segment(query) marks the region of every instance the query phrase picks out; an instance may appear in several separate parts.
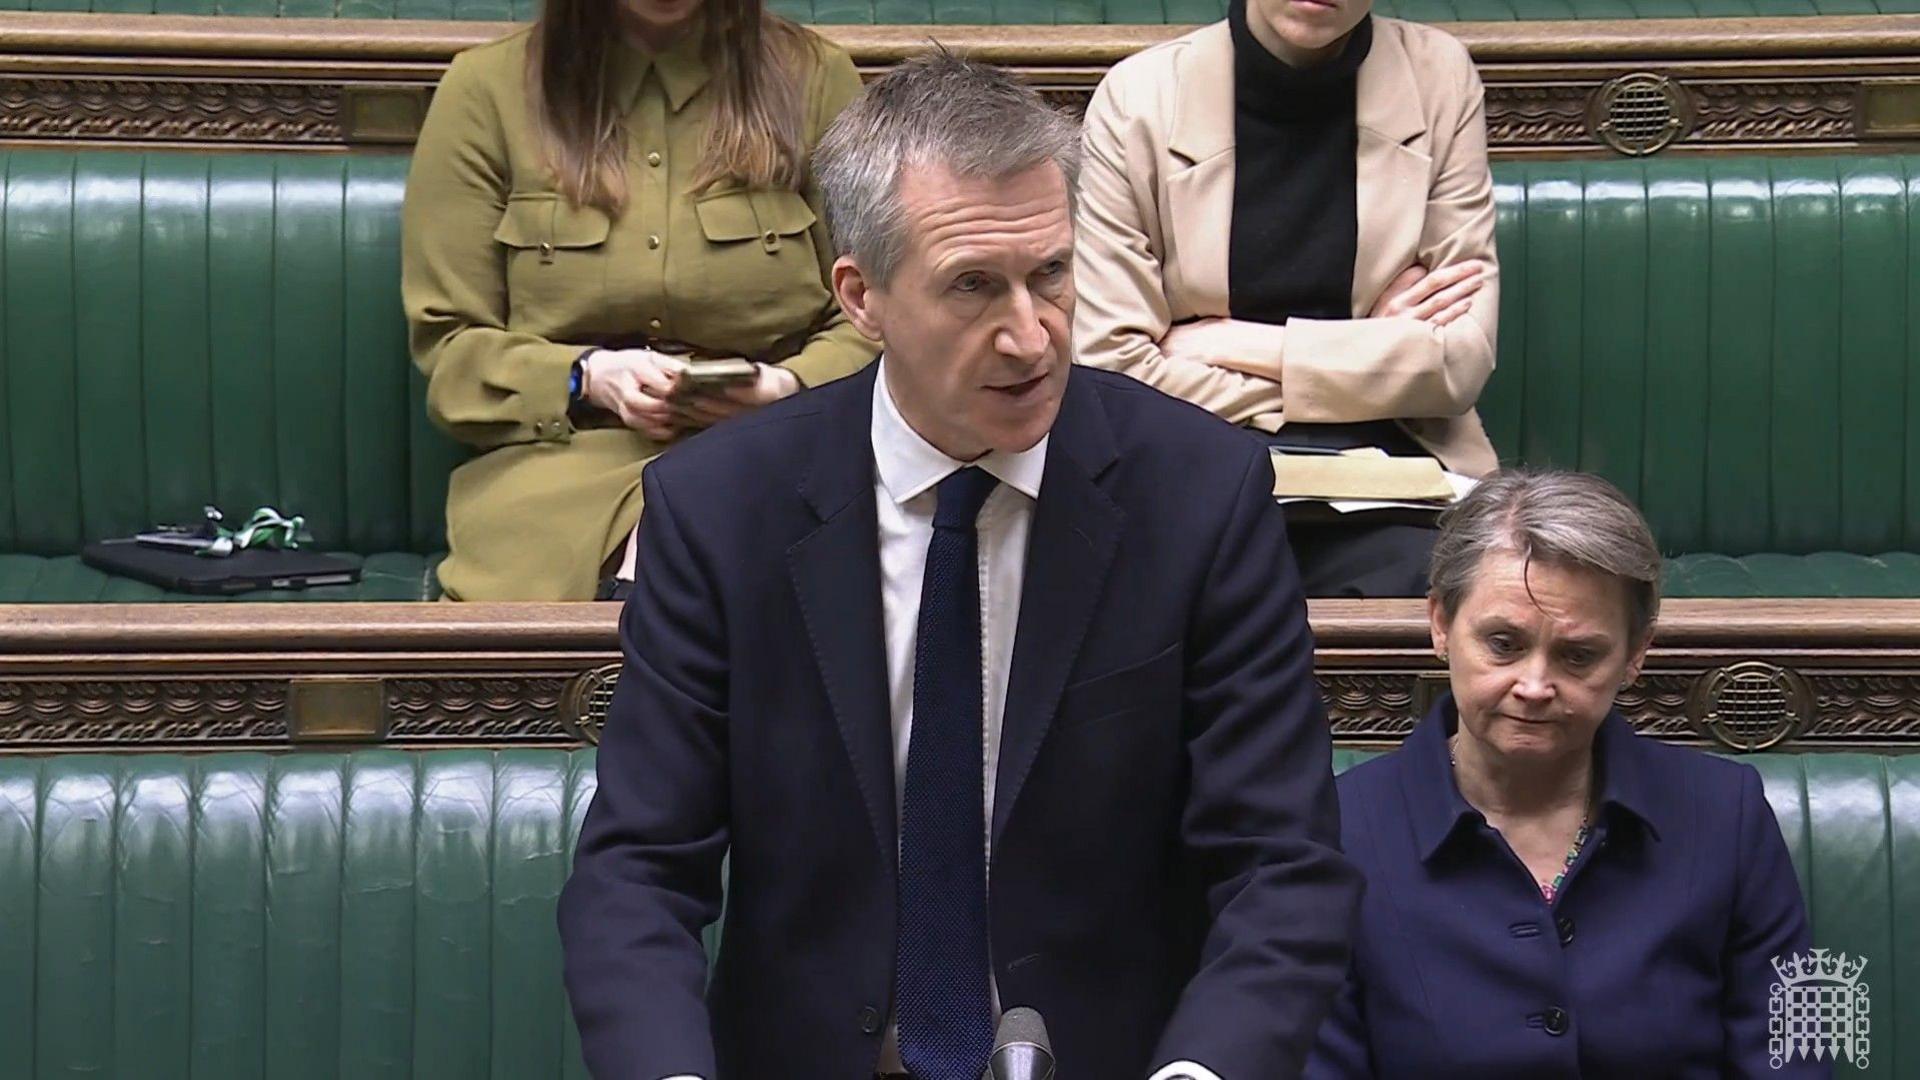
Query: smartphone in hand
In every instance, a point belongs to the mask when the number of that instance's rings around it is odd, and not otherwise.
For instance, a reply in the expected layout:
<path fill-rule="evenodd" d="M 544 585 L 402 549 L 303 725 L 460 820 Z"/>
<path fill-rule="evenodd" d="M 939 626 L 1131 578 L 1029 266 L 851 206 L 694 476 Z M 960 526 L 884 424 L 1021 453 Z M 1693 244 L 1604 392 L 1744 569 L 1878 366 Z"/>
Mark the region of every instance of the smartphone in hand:
<path fill-rule="evenodd" d="M 714 391 L 735 385 L 750 384 L 759 377 L 758 367 L 750 361 L 742 359 L 695 359 L 686 361 L 680 376 L 679 384 L 683 392 L 697 393 Z"/>

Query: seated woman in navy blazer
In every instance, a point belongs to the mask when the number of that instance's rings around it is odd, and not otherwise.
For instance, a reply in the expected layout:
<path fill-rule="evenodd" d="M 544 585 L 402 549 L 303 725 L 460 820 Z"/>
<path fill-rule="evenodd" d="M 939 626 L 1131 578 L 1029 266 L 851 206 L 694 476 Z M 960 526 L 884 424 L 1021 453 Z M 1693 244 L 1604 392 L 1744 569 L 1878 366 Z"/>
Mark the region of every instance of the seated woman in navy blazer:
<path fill-rule="evenodd" d="M 1617 489 L 1597 477 L 1565 472 L 1501 472 L 1489 478 L 1444 516 L 1431 565 L 1430 621 L 1435 652 L 1448 664 L 1451 687 L 1399 749 L 1347 771 L 1338 781 L 1344 849 L 1369 878 L 1347 986 L 1322 1032 L 1307 1077 L 1465 1078 L 1725 1077 L 1828 1076 L 1825 1063 L 1769 1060 L 1769 996 L 1777 977 L 1769 961 L 1810 947 L 1808 919 L 1788 852 L 1755 769 L 1637 736 L 1613 703 L 1642 667 L 1657 610 L 1660 556 L 1644 519 Z"/>

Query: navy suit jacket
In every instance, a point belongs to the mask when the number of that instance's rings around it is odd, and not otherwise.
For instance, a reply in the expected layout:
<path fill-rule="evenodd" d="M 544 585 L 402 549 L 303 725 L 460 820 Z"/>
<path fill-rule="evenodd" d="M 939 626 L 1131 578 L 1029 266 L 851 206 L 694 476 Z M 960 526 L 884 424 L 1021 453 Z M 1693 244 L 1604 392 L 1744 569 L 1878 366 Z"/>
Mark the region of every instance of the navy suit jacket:
<path fill-rule="evenodd" d="M 1398 750 L 1350 769 L 1339 780 L 1344 843 L 1369 880 L 1354 952 L 1353 976 L 1325 1028 L 1307 1075 L 1319 1079 L 1370 1077 L 1478 1080 L 1804 1078 L 1831 1076 L 1829 1066 L 1801 1059 L 1776 1070 L 1769 1060 L 1769 998 L 1778 977 L 1769 962 L 1810 948 L 1808 923 L 1797 879 L 1757 772 L 1746 765 L 1638 736 L 1618 713 L 1602 721 L 1594 749 L 1599 782 L 1594 831 L 1551 906 L 1503 840 L 1458 793 L 1446 749 L 1458 717 L 1450 695 L 1437 704 Z"/>
<path fill-rule="evenodd" d="M 1119 1080 L 1188 1057 L 1233 1080 L 1295 1076 L 1343 976 L 1360 879 L 1340 854 L 1328 732 L 1311 669 L 1312 643 L 1264 448 L 1250 436 L 1122 376 L 1075 367 L 1054 429 L 1033 521 L 998 764 L 990 875 L 991 962 L 1003 1005 L 1040 1008 L 1051 1030 L 1063 1080 Z M 596 1076 L 648 1080 L 683 1072 L 724 1080 L 850 1080 L 871 1074 L 892 1002 L 897 834 L 870 426 L 876 366 L 693 439 L 647 468 L 637 587 L 621 618 L 625 665 L 599 747 L 599 782 L 560 907 L 566 979 L 588 1064 Z M 709 986 L 700 930 L 722 914 L 721 863 L 730 854 L 721 951 Z"/>

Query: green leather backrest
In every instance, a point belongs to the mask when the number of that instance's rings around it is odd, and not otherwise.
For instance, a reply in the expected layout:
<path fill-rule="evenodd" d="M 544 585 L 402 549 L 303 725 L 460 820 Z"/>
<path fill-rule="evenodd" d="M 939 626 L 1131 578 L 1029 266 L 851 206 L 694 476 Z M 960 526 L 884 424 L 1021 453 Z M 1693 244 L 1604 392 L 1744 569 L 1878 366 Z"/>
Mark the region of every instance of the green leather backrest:
<path fill-rule="evenodd" d="M 571 862 L 572 842 L 594 787 L 591 754 L 373 751 L 353 754 L 0 758 L 0 1080 L 63 1076 L 236 1078 L 262 1075 L 277 1080 L 395 1077 L 454 1080 L 586 1077 L 561 986 L 555 903 Z"/>
<path fill-rule="evenodd" d="M 1495 170 L 1502 283 L 1499 366 L 1482 398 L 1482 414 L 1502 457 L 1580 467 L 1605 474 L 1640 502 L 1667 552 L 1888 552 L 1920 546 L 1920 443 L 1907 435 L 1920 427 L 1920 163 L 1920 157 L 1700 158 L 1501 164 Z"/>
<path fill-rule="evenodd" d="M 0 757 L 0 1080 L 79 1074 L 110 1077 L 405 1077 L 458 1080 L 585 1076 L 561 985 L 555 902 L 571 862 L 573 840 L 595 787 L 592 751 L 370 751 L 343 753 Z M 1920 997 L 1920 941 L 1910 923 L 1920 904 L 1920 756 L 1754 755 L 1803 883 L 1820 945 L 1867 958 L 1872 1000 L 1872 1067 L 1858 1076 L 1920 1076 Z M 1369 755 L 1340 749 L 1337 770 Z"/>
<path fill-rule="evenodd" d="M 206 499 L 241 514 L 264 502 L 307 515 L 323 545 L 360 552 L 439 550 L 447 472 L 463 453 L 427 422 L 398 297 L 399 208 L 407 159 L 396 156 L 19 151 L 5 153 L 0 232 L 0 551 L 54 555 L 161 520 L 191 519 Z M 1481 401 L 1489 431 L 1506 459 L 1577 466 L 1606 474 L 1643 504 L 1666 551 L 1727 553 L 1839 551 L 1874 554 L 1920 547 L 1920 421 L 1920 229 L 1910 225 L 1920 198 L 1920 157 L 1689 158 L 1499 164 L 1495 169 L 1503 284 L 1499 365 Z"/>
<path fill-rule="evenodd" d="M 800 22 L 819 24 L 945 25 L 992 24 L 1195 24 L 1224 18 L 1227 0 L 770 0 L 769 7 Z M 1377 0 L 1374 9 L 1385 15 L 1431 22 L 1684 17 L 1736 17 L 1908 13 L 1920 11 L 1920 0 Z M 322 18 L 526 21 L 538 14 L 538 0 L 0 0 L 0 10 L 73 11 Z"/>
<path fill-rule="evenodd" d="M 15 151 L 0 158 L 0 551 L 47 555 L 72 554 L 86 541 L 130 533 L 159 521 L 194 521 L 205 502 L 240 516 L 265 503 L 305 515 L 322 547 L 362 552 L 442 550 L 446 476 L 460 452 L 425 419 L 422 382 L 409 364 L 399 293 L 399 207 L 407 164 L 405 156 Z"/>

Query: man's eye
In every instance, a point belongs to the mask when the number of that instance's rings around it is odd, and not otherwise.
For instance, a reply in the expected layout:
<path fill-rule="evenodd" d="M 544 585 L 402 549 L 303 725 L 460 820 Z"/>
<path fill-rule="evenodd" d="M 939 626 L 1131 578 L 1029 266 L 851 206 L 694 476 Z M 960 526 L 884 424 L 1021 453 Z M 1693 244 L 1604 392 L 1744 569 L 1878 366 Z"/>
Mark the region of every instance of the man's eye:
<path fill-rule="evenodd" d="M 984 288 L 986 281 L 984 275 L 973 273 L 965 274 L 955 282 L 954 288 L 959 291 L 968 293 L 977 292 Z"/>

